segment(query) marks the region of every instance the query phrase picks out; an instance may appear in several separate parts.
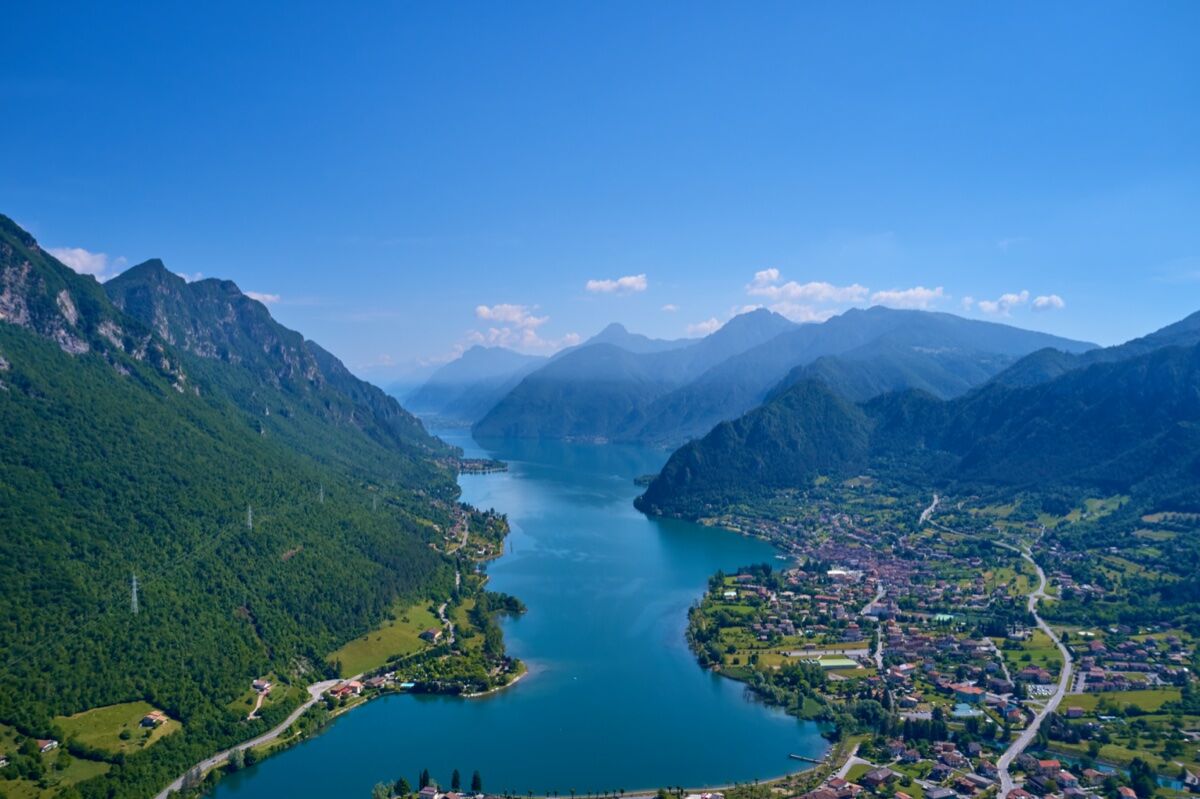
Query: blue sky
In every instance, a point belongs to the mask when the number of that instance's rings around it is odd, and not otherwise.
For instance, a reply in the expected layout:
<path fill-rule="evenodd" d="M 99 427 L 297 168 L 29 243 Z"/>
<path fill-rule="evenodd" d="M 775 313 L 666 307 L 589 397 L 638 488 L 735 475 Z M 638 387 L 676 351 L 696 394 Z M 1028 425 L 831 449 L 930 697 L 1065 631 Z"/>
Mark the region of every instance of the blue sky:
<path fill-rule="evenodd" d="M 126 11 L 27 3 L 7 10 L 0 34 L 0 153 L 0 208 L 81 269 L 109 274 L 148 257 L 161 257 L 178 273 L 229 278 L 269 300 L 276 317 L 324 344 L 360 373 L 381 381 L 477 341 L 509 342 L 544 352 L 617 320 L 652 335 L 675 337 L 710 329 L 746 305 L 769 305 L 803 320 L 874 302 L 935 308 L 1112 344 L 1200 310 L 1200 6 L 1194 3 L 551 3 L 384 4 L 337 10 L 299 4 L 256 13 L 232 4 L 163 3 Z"/>

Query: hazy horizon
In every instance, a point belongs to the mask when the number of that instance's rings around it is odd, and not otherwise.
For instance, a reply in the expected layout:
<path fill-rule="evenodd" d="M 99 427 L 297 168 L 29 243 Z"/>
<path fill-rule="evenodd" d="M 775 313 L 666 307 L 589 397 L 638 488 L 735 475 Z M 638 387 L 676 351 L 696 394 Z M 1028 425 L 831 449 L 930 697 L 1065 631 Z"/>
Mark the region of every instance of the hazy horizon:
<path fill-rule="evenodd" d="M 875 7 L 871 13 L 783 4 L 751 10 L 722 4 L 678 6 L 375 6 L 334 12 L 299 4 L 285 16 L 233 7 L 137 9 L 116 19 L 98 7 L 13 9 L 0 36 L 0 98 L 22 116 L 0 133 L 10 163 L 0 179 L 0 207 L 77 270 L 107 276 L 153 256 L 181 275 L 226 277 L 267 302 L 276 318 L 330 349 L 360 374 L 382 384 L 483 342 L 546 355 L 617 322 L 656 338 L 702 335 L 746 307 L 764 305 L 802 322 L 873 304 L 947 311 L 1108 345 L 1144 334 L 1195 311 L 1200 268 L 1197 52 L 1189 36 L 1200 16 L 1194 4 L 1099 4 L 1087 7 Z"/>

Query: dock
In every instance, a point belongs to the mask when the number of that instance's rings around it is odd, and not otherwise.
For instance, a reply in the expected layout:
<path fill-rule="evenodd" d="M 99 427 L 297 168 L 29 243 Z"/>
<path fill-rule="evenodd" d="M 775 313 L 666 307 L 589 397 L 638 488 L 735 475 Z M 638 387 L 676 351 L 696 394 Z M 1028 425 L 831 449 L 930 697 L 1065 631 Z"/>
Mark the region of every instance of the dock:
<path fill-rule="evenodd" d="M 801 761 L 819 765 L 825 762 L 824 759 L 818 759 L 793 753 L 788 754 L 789 759 Z"/>

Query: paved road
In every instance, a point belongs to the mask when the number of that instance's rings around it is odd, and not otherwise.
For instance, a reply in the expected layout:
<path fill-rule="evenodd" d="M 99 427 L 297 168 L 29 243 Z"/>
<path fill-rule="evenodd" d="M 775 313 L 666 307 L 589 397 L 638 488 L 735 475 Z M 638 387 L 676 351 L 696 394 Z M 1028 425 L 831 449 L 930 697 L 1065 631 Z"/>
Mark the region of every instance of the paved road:
<path fill-rule="evenodd" d="M 1029 726 L 1023 730 L 1001 757 L 997 763 L 1000 779 L 999 799 L 1004 799 L 1015 786 L 1010 771 L 1011 764 L 1028 746 L 1034 738 L 1043 720 L 1056 709 L 1071 685 L 1073 660 L 1069 651 L 1050 627 L 1036 612 L 1036 607 L 1039 600 L 1046 597 L 1045 589 L 1047 582 L 1044 571 L 1033 559 L 1028 549 L 1018 550 L 1014 547 L 1003 544 L 998 544 L 1019 552 L 1024 559 L 1034 566 L 1039 578 L 1039 584 L 1036 590 L 1028 595 L 1027 608 L 1033 615 L 1039 628 L 1053 640 L 1063 657 L 1063 665 L 1055 693 L 1047 700 L 1043 708 L 1037 713 Z"/>
<path fill-rule="evenodd" d="M 209 757 L 189 769 L 189 773 L 198 768 L 201 774 L 205 773 L 223 763 L 233 751 L 247 749 L 276 739 L 285 731 L 306 711 L 322 698 L 323 693 L 342 681 L 340 680 L 327 680 L 307 686 L 310 698 L 285 719 L 281 724 L 266 733 Z M 173 792 L 181 790 L 186 774 L 186 772 L 157 794 L 155 799 L 165 799 Z"/>
<path fill-rule="evenodd" d="M 873 766 L 870 762 L 857 756 L 858 747 L 857 744 L 845 762 L 835 775 L 843 780 L 855 764 L 862 764 Z"/>

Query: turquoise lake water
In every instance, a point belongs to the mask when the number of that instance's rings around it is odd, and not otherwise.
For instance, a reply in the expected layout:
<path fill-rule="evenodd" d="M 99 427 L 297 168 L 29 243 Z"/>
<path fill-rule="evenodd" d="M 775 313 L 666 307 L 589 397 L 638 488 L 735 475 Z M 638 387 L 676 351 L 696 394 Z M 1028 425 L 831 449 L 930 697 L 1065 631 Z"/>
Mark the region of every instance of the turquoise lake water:
<path fill-rule="evenodd" d="M 315 738 L 222 781 L 215 795 L 221 799 L 368 797 L 374 783 L 405 776 L 414 786 L 423 767 L 445 786 L 456 767 L 467 785 L 473 770 L 480 770 L 486 791 L 540 794 L 629 790 L 671 785 L 694 787 L 770 778 L 797 768 L 789 753 L 820 757 L 827 747 L 815 724 L 797 720 L 749 698 L 741 685 L 700 669 L 684 640 L 687 608 L 702 594 L 708 577 L 717 570 L 774 560 L 775 551 L 763 542 L 680 521 L 649 519 L 633 509 L 634 477 L 658 470 L 667 453 L 633 446 L 507 441 L 482 448 L 466 437 L 449 433 L 442 436 L 474 455 L 502 458 L 510 463 L 509 473 L 462 476 L 463 500 L 508 514 L 511 523 L 510 552 L 488 566 L 491 588 L 521 597 L 529 612 L 503 625 L 509 651 L 528 663 L 531 674 L 507 690 L 479 699 L 397 695 L 372 702 L 343 716 Z"/>

